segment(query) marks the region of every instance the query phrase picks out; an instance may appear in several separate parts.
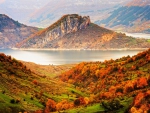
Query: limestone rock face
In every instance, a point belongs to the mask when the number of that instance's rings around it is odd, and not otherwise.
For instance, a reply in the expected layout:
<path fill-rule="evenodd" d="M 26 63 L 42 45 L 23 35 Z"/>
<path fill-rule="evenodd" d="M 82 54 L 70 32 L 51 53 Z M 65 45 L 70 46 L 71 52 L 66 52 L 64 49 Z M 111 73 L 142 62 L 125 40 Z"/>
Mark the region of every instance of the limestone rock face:
<path fill-rule="evenodd" d="M 65 21 L 61 21 L 59 25 L 51 30 L 47 31 L 46 36 L 46 38 L 49 38 L 54 39 L 62 36 L 66 34 L 66 33 L 70 33 L 78 31 L 80 29 L 85 29 L 90 23 L 90 18 L 88 17 L 80 17 L 76 15 L 67 15 L 64 20 Z"/>
<path fill-rule="evenodd" d="M 79 30 L 86 29 L 86 28 L 91 22 L 90 23 L 90 18 L 91 17 L 87 16 L 82 17 L 76 14 L 72 14 L 68 15 L 65 15 L 62 17 L 56 22 L 47 28 L 42 31 L 39 32 L 33 35 L 27 39 L 22 42 L 28 42 L 26 43 L 21 43 L 17 45 L 17 47 L 38 48 L 51 48 L 51 45 L 53 41 L 57 41 L 58 40 L 65 35 L 70 33 L 74 33 L 78 31 Z"/>

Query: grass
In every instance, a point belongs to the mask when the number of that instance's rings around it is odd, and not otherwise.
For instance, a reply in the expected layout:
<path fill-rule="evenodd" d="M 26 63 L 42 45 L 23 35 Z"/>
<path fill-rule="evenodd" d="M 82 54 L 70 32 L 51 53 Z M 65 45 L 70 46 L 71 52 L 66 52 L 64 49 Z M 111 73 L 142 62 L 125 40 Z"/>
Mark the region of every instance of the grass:
<path fill-rule="evenodd" d="M 9 100 L 13 99 L 9 96 L 8 96 L 5 94 L 0 93 L 0 104 L 2 102 L 6 102 L 7 103 L 11 101 Z M 1 107 L 1 106 L 0 105 L 0 107 Z"/>
<path fill-rule="evenodd" d="M 104 64 L 103 64 L 98 67 L 104 68 L 107 66 Z"/>
<path fill-rule="evenodd" d="M 150 42 L 150 39 L 146 40 L 149 42 Z"/>
<path fill-rule="evenodd" d="M 70 87 L 71 88 L 66 88 L 71 92 L 77 94 L 84 97 L 87 97 L 88 95 L 82 92 Z"/>
<path fill-rule="evenodd" d="M 43 94 L 48 98 L 50 98 L 56 101 L 57 102 L 59 102 L 65 99 L 66 100 L 67 100 L 71 101 L 77 99 L 74 97 L 69 96 L 66 94 L 57 95 L 53 95 L 46 93 Z"/>
<path fill-rule="evenodd" d="M 89 106 L 85 107 L 81 107 L 69 110 L 65 111 L 67 113 L 95 113 L 98 112 L 96 113 L 100 112 L 98 113 L 103 112 L 106 110 L 104 108 L 99 105 L 101 104 L 96 104 Z"/>
<path fill-rule="evenodd" d="M 43 70 L 39 68 L 37 71 L 40 73 L 49 77 L 53 77 L 52 78 L 56 76 L 56 74 L 54 73 L 50 73 L 45 70 Z"/>
<path fill-rule="evenodd" d="M 23 105 L 25 106 L 24 107 L 27 108 L 29 105 L 32 106 L 32 108 L 35 108 L 32 110 L 36 111 L 35 110 L 42 108 L 41 109 L 45 107 L 39 102 L 39 100 L 34 97 L 31 99 L 32 95 L 31 94 L 23 95 L 21 93 L 20 98 L 21 96 L 23 100 L 24 98 L 24 102 L 22 103 L 28 103 Z M 24 105 L 28 105 L 26 106 Z M 33 107 L 33 106 L 34 106 L 35 107 Z"/>
<path fill-rule="evenodd" d="M 144 72 L 147 72 L 149 69 L 148 68 L 141 67 L 138 69 Z"/>
<path fill-rule="evenodd" d="M 57 95 L 56 97 L 56 95 L 52 97 L 52 98 L 56 100 L 56 99 L 60 101 L 65 99 L 66 100 L 70 100 L 71 101 L 77 99 L 74 97 L 69 96 L 66 94 L 60 94 L 62 95 Z"/>
<path fill-rule="evenodd" d="M 132 103 L 133 99 L 133 97 L 129 97 L 131 98 L 126 98 L 125 100 L 121 101 L 121 103 L 124 107 L 121 109 L 116 112 L 118 113 L 123 113 L 128 109 L 130 104 Z"/>
<path fill-rule="evenodd" d="M 20 104 L 12 103 L 10 102 L 13 98 L 5 94 L 0 93 L 0 112 L 3 113 L 11 113 L 12 110 L 19 111 L 17 112 L 21 111 L 22 107 Z M 8 108 L 8 106 L 9 106 L 9 107 Z"/>

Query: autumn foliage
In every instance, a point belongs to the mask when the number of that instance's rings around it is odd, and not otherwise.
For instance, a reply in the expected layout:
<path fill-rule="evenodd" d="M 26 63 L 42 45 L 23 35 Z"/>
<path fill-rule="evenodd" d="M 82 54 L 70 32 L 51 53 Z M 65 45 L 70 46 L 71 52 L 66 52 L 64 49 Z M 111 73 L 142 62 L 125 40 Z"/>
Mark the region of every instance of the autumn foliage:
<path fill-rule="evenodd" d="M 98 102 L 102 100 L 100 99 L 106 99 L 115 98 L 126 94 L 131 93 L 137 90 L 137 91 L 147 87 L 150 85 L 150 62 L 149 58 L 150 54 L 150 49 L 146 50 L 148 51 L 141 52 L 131 57 L 129 56 L 123 57 L 119 59 L 113 60 L 106 60 L 103 62 L 83 62 L 74 67 L 70 70 L 67 72 L 61 74 L 60 78 L 61 80 L 75 85 L 77 88 L 90 94 L 93 93 L 98 96 L 94 97 L 97 103 Z M 77 106 L 80 100 L 76 100 Z"/>
<path fill-rule="evenodd" d="M 150 90 L 149 90 L 145 92 L 142 92 L 138 93 L 134 100 L 133 105 L 130 109 L 130 113 L 149 113 L 150 111 Z"/>

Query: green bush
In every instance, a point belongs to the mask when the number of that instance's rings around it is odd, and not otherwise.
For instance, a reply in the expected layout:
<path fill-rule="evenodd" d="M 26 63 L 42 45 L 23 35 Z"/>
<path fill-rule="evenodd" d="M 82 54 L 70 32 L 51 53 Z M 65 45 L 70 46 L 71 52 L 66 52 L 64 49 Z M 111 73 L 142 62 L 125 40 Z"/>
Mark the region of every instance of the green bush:
<path fill-rule="evenodd" d="M 104 101 L 102 102 L 102 106 L 107 110 L 112 110 L 110 111 L 117 110 L 123 107 L 123 105 L 121 105 L 120 101 L 117 99 L 113 99 L 115 100 L 108 101 Z"/>

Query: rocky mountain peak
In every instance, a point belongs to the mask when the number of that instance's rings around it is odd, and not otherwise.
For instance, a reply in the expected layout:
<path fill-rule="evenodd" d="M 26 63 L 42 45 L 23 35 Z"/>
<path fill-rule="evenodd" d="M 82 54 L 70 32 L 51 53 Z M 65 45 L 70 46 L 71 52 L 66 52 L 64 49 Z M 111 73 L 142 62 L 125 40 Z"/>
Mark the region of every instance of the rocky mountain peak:
<path fill-rule="evenodd" d="M 49 35 L 56 34 L 57 34 L 58 37 L 64 35 L 64 34 L 78 31 L 80 29 L 85 29 L 90 23 L 90 17 L 88 16 L 82 16 L 84 17 L 77 15 L 79 14 L 67 14 L 69 15 L 65 15 L 60 18 L 60 19 L 50 26 L 44 30 L 43 31 L 42 33 L 46 31 L 49 32 Z"/>
<path fill-rule="evenodd" d="M 43 47 L 49 43 L 49 42 L 59 39 L 61 37 L 62 37 L 67 34 L 77 32 L 79 30 L 81 30 L 87 28 L 87 26 L 89 26 L 90 22 L 91 24 L 90 17 L 88 16 L 82 16 L 84 17 L 77 15 L 79 14 L 69 14 L 62 16 L 60 19 L 53 24 L 48 27 L 45 29 L 33 35 L 26 39 L 22 42 L 18 44 L 17 43 L 17 47 L 27 47 L 29 46 L 34 48 L 34 47 L 38 48 Z M 26 43 L 26 42 L 30 40 L 30 42 Z M 32 43 L 35 42 L 37 43 Z"/>

